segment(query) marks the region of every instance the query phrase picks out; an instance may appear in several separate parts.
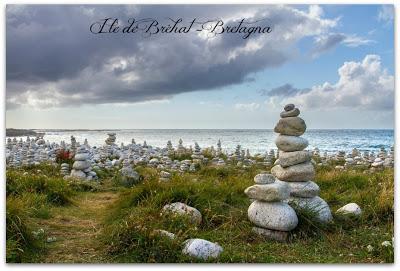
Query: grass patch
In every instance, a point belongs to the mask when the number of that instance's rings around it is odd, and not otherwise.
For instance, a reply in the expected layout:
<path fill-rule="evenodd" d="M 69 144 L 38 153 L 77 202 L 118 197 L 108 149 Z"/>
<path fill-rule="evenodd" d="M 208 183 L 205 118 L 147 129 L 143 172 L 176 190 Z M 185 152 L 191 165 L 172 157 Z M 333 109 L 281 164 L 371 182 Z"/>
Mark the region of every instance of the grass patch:
<path fill-rule="evenodd" d="M 141 166 L 134 168 L 141 175 L 141 181 L 131 187 L 115 186 L 112 180 L 118 170 L 101 170 L 101 182 L 65 182 L 54 167 L 46 166 L 7 170 L 7 262 L 34 261 L 29 251 L 40 251 L 41 245 L 31 236 L 31 231 L 38 229 L 37 225 L 44 225 L 61 236 L 68 253 L 60 254 L 50 252 L 62 248 L 60 243 L 49 245 L 52 249 L 43 261 L 50 262 L 131 262 L 135 263 L 154 262 L 204 262 L 182 255 L 182 243 L 188 238 L 201 238 L 218 243 L 225 249 L 219 258 L 207 262 L 242 263 L 391 263 L 394 259 L 393 246 L 381 247 L 382 241 L 391 241 L 394 233 L 393 213 L 394 191 L 394 175 L 393 168 L 371 174 L 359 169 L 343 171 L 335 170 L 333 165 L 317 167 L 316 182 L 321 188 L 321 197 L 328 202 L 334 217 L 333 223 L 326 225 L 318 223 L 313 212 L 298 211 L 299 225 L 292 233 L 288 243 L 268 241 L 253 234 L 251 230 L 253 226 L 246 217 L 250 202 L 243 190 L 253 184 L 254 175 L 269 170 L 258 164 L 245 169 L 230 165 L 220 168 L 202 164 L 197 172 L 191 173 L 173 173 L 170 182 L 158 182 L 160 170 Z M 202 224 L 194 225 L 185 217 L 174 217 L 161 213 L 162 206 L 174 202 L 183 202 L 198 209 L 202 215 Z M 360 217 L 334 215 L 337 209 L 350 202 L 358 203 L 364 211 Z M 177 239 L 173 240 L 155 234 L 153 230 L 165 230 L 175 234 Z M 374 246 L 373 251 L 368 251 L 367 245 Z"/>

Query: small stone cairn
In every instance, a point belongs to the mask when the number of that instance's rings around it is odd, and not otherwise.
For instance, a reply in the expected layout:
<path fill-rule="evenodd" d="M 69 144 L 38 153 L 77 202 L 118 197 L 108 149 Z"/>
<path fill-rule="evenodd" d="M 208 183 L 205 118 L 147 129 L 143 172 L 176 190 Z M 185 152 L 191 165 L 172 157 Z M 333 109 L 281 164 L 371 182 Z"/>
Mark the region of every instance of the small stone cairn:
<path fill-rule="evenodd" d="M 279 180 L 285 182 L 289 185 L 290 195 L 289 202 L 294 204 L 299 209 L 306 209 L 316 213 L 316 217 L 319 221 L 324 223 L 333 220 L 329 206 L 322 198 L 318 197 L 320 190 L 317 184 L 312 181 L 315 176 L 315 172 L 314 167 L 311 161 L 312 153 L 304 149 L 308 146 L 308 141 L 300 136 L 306 131 L 306 125 L 303 119 L 299 118 L 300 111 L 293 104 L 289 104 L 284 107 L 284 111 L 280 114 L 281 118 L 273 130 L 279 134 L 275 142 L 279 150 L 279 159 L 275 166 L 271 169 L 271 173 Z"/>
<path fill-rule="evenodd" d="M 248 210 L 248 218 L 256 226 L 252 229 L 254 233 L 258 234 L 272 240 L 281 241 L 286 241 L 288 237 L 288 232 L 294 229 L 298 223 L 298 218 L 294 209 L 285 201 L 289 199 L 290 193 L 289 187 L 287 183 L 277 180 L 272 174 L 259 174 L 254 177 L 255 185 L 249 187 L 243 192 L 253 201 Z"/>
<path fill-rule="evenodd" d="M 63 176 L 69 175 L 69 164 L 65 163 L 62 163 L 61 165 L 60 174 Z"/>
<path fill-rule="evenodd" d="M 71 142 L 71 151 L 74 153 L 76 151 L 77 143 L 75 138 L 72 134 L 70 138 Z"/>
<path fill-rule="evenodd" d="M 202 162 L 204 157 L 201 153 L 201 149 L 196 141 L 195 144 L 193 155 L 192 153 L 191 158 L 192 158 L 194 163 L 200 163 Z"/>
<path fill-rule="evenodd" d="M 71 172 L 70 177 L 86 180 L 90 180 L 98 178 L 97 177 L 96 173 L 92 170 L 91 166 L 91 162 L 89 158 L 89 154 L 85 147 L 81 146 L 77 149 L 75 156 L 74 157 L 75 162 L 73 164 Z"/>
<path fill-rule="evenodd" d="M 178 155 L 181 155 L 185 153 L 186 151 L 185 146 L 184 148 L 182 139 L 179 139 L 177 150 Z"/>
<path fill-rule="evenodd" d="M 217 145 L 216 156 L 217 156 L 219 157 L 222 153 L 222 149 L 221 145 L 222 146 L 220 138 L 217 143 Z"/>
<path fill-rule="evenodd" d="M 108 137 L 105 141 L 106 145 L 114 145 L 116 141 L 116 134 L 114 133 L 108 133 L 108 135 L 107 133 Z"/>

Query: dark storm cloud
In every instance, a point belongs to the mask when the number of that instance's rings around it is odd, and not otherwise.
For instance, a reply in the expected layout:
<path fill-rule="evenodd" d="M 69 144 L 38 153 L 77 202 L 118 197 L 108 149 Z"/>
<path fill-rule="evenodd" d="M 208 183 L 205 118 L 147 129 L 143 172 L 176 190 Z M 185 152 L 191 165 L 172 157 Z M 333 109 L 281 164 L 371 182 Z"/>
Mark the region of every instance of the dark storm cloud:
<path fill-rule="evenodd" d="M 6 13 L 6 47 L 7 109 L 15 108 L 21 105 L 29 105 L 37 107 L 58 107 L 70 105 L 112 103 L 127 103 L 168 98 L 178 93 L 202 90 L 209 90 L 251 80 L 251 75 L 266 68 L 276 67 L 287 61 L 297 41 L 306 36 L 317 36 L 335 26 L 336 21 L 322 18 L 314 8 L 309 11 L 302 11 L 290 6 L 199 5 L 195 6 L 159 5 L 114 6 L 88 5 L 81 6 L 73 5 L 8 5 Z M 244 40 L 240 35 L 228 34 L 209 39 L 195 33 L 183 35 L 158 35 L 148 38 L 144 38 L 137 34 L 127 35 L 94 35 L 89 32 L 89 26 L 94 22 L 107 17 L 116 17 L 125 22 L 130 18 L 155 18 L 161 21 L 167 18 L 182 18 L 187 22 L 195 18 L 201 20 L 222 19 L 227 23 L 246 18 L 252 20 L 266 18 L 274 28 L 272 35 L 260 35 Z"/>

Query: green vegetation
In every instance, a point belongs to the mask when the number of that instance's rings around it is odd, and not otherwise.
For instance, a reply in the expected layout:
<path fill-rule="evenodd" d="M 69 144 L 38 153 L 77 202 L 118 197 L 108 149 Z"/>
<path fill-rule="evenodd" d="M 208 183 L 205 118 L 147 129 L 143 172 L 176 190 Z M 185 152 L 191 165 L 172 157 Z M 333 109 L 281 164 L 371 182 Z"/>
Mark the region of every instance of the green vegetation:
<path fill-rule="evenodd" d="M 118 170 L 97 172 L 102 179 L 101 183 L 66 181 L 59 176 L 58 169 L 48 165 L 40 166 L 7 171 L 7 262 L 202 262 L 181 254 L 182 242 L 189 238 L 201 238 L 218 243 L 225 249 L 219 259 L 209 261 L 215 262 L 316 263 L 369 263 L 394 262 L 393 246 L 386 247 L 380 246 L 383 241 L 391 241 L 394 233 L 393 213 L 394 191 L 394 173 L 392 169 L 370 174 L 360 170 L 336 171 L 333 166 L 318 167 L 316 181 L 321 189 L 321 197 L 327 201 L 333 212 L 347 203 L 356 202 L 363 210 L 362 216 L 357 218 L 334 215 L 334 222 L 328 225 L 322 225 L 316 222 L 311 212 L 298 212 L 300 225 L 292 232 L 288 243 L 271 242 L 256 236 L 251 232 L 252 225 L 247 218 L 247 209 L 250 203 L 243 190 L 253 184 L 253 177 L 266 169 L 256 165 L 246 169 L 229 166 L 222 168 L 203 166 L 196 173 L 173 174 L 170 182 L 158 183 L 158 170 L 147 167 L 137 167 L 136 171 L 141 175 L 140 183 L 130 188 L 118 185 Z M 160 214 L 163 205 L 177 201 L 186 203 L 200 211 L 203 217 L 202 223 L 196 227 L 183 217 L 174 217 Z M 176 234 L 177 238 L 173 240 L 154 234 L 159 228 Z M 48 236 L 55 236 L 57 240 L 51 243 L 45 242 Z M 40 229 L 44 229 L 44 234 L 35 234 Z M 368 251 L 367 245 L 374 247 L 373 251 Z"/>

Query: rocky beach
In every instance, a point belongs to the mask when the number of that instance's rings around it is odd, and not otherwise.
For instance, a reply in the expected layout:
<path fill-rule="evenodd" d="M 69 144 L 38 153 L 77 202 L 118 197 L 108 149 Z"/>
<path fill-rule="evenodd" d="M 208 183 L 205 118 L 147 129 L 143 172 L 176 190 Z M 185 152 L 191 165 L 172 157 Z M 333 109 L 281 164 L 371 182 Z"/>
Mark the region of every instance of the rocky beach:
<path fill-rule="evenodd" d="M 393 176 L 394 158 L 394 148 L 382 149 L 378 152 L 359 151 L 356 147 L 349 154 L 342 150 L 332 154 L 317 148 L 309 150 L 306 121 L 300 117 L 300 110 L 292 104 L 288 104 L 281 113 L 274 129 L 276 149 L 265 150 L 265 154 L 253 153 L 238 143 L 232 153 L 224 148 L 224 142 L 217 138 L 214 146 L 201 146 L 196 142 L 188 147 L 181 139 L 175 144 L 169 139 L 163 147 L 153 147 L 145 141 L 139 143 L 133 138 L 126 144 L 117 145 L 118 133 L 111 132 L 104 135 L 103 146 L 92 146 L 87 138 L 82 142 L 77 141 L 75 135 L 71 135 L 69 142 L 49 142 L 44 139 L 45 135 L 17 139 L 8 137 L 6 144 L 7 180 L 7 200 L 18 200 L 25 186 L 35 191 L 35 186 L 44 181 L 48 183 L 57 182 L 62 188 L 57 188 L 55 199 L 68 207 L 69 197 L 79 197 L 80 193 L 90 193 L 95 197 L 101 193 L 110 193 L 117 198 L 111 205 L 112 213 L 120 213 L 122 220 L 128 219 L 122 213 L 121 204 L 130 198 L 149 205 L 148 210 L 159 210 L 159 219 L 152 214 L 135 214 L 143 218 L 160 220 L 161 224 L 153 222 L 146 226 L 136 221 L 126 229 L 132 234 L 138 234 L 162 245 L 174 246 L 177 254 L 173 256 L 185 261 L 227 261 L 226 250 L 231 250 L 232 243 L 205 233 L 231 222 L 213 221 L 219 216 L 231 216 L 224 212 L 240 212 L 238 220 L 248 224 L 239 232 L 262 244 L 286 243 L 292 245 L 303 239 L 307 240 L 328 234 L 342 223 L 353 224 L 368 213 L 369 205 L 358 196 L 350 196 L 357 192 L 348 187 L 343 191 L 349 195 L 338 201 L 329 183 L 341 187 L 341 182 L 360 180 L 369 180 L 370 176 Z M 54 244 L 54 249 L 61 249 L 56 245 L 67 241 L 62 233 L 55 232 L 47 222 L 34 215 L 35 224 L 46 233 L 46 240 Z M 216 211 L 221 207 L 207 207 L 204 201 L 214 200 L 217 205 L 222 198 L 225 202 L 227 210 Z M 385 217 L 393 211 L 389 198 L 376 197 L 385 202 Z M 54 185 L 47 184 L 36 193 L 45 194 Z M 187 231 L 184 235 L 172 225 L 182 225 Z M 155 261 L 174 261 L 166 255 Z M 111 222 L 104 230 L 111 230 L 118 225 Z M 131 212 L 141 212 L 141 207 L 133 205 Z M 115 246 L 105 241 L 104 246 L 119 251 Z M 102 257 L 108 258 L 107 251 L 101 250 Z M 228 194 L 241 199 L 240 204 L 232 198 Z M 46 253 L 38 258 L 46 261 Z M 23 252 L 17 259 L 25 260 Z M 50 200 L 49 210 L 55 210 Z M 155 194 L 146 191 L 153 188 Z M 63 190 L 68 191 L 69 196 L 63 194 Z M 101 242 L 92 238 L 90 242 Z M 112 240 L 119 240 L 118 234 Z M 389 180 L 389 184 L 393 186 L 393 180 Z M 142 199 L 141 193 L 148 195 Z M 359 258 L 363 263 L 367 258 Z M 14 249 L 10 243 L 10 252 Z M 141 257 L 140 261 L 149 261 Z M 212 194 L 221 195 L 213 198 Z M 164 195 L 162 200 L 158 195 Z M 198 227 L 204 227 L 200 232 Z M 386 194 L 388 188 L 385 183 Z"/>

